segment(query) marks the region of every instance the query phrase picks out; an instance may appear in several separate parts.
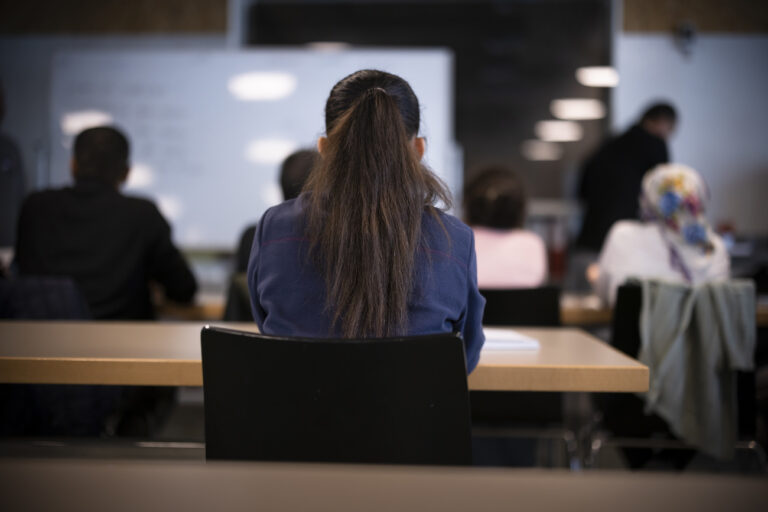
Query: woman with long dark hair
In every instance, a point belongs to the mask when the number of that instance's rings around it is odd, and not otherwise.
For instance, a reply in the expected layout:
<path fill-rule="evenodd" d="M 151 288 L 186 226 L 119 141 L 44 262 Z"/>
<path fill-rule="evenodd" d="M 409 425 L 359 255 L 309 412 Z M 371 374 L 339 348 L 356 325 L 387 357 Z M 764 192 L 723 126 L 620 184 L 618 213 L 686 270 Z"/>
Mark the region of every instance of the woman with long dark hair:
<path fill-rule="evenodd" d="M 444 185 L 420 162 L 426 145 L 418 135 L 420 113 L 418 100 L 407 82 L 397 76 L 376 70 L 362 70 L 345 77 L 333 87 L 325 107 L 326 136 L 317 141 L 321 156 L 300 197 L 269 209 L 259 223 L 248 265 L 248 280 L 254 316 L 262 333 L 314 337 L 368 338 L 448 332 L 461 332 L 465 342 L 468 372 L 475 368 L 484 339 L 481 326 L 484 301 L 477 288 L 474 242 L 471 230 L 455 218 L 440 211 L 435 204 L 450 205 L 450 196 Z"/>

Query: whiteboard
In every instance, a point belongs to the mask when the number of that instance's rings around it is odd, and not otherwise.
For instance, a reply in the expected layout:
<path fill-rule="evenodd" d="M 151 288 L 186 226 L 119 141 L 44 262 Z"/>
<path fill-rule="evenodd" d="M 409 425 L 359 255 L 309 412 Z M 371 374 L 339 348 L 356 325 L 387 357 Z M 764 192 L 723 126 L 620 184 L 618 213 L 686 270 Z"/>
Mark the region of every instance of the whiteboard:
<path fill-rule="evenodd" d="M 232 249 L 243 227 L 257 221 L 266 208 L 281 201 L 278 177 L 281 160 L 295 149 L 315 146 L 317 138 L 324 133 L 324 104 L 334 83 L 358 69 L 373 68 L 398 74 L 408 81 L 419 98 L 422 110 L 421 135 L 427 137 L 426 163 L 449 185 L 454 195 L 461 185 L 453 131 L 452 54 L 446 49 L 346 50 L 334 52 L 300 49 L 244 51 L 211 51 L 189 50 L 167 51 L 72 51 L 57 53 L 52 62 L 50 186 L 59 186 L 71 183 L 69 166 L 73 137 L 84 128 L 109 123 L 123 128 L 131 143 L 131 173 L 124 193 L 153 199 L 172 225 L 175 242 L 188 249 Z"/>

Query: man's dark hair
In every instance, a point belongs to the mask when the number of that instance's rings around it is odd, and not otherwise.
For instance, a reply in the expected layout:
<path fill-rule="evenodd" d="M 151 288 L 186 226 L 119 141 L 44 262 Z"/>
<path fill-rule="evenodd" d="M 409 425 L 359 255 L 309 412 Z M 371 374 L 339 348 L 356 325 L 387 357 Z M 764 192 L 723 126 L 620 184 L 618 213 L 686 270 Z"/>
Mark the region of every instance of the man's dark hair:
<path fill-rule="evenodd" d="M 677 113 L 675 108 L 671 104 L 665 103 L 657 103 L 650 106 L 643 114 L 641 118 L 641 123 L 647 120 L 667 120 L 673 122 L 677 122 Z"/>
<path fill-rule="evenodd" d="M 293 199 L 299 195 L 311 171 L 317 162 L 318 151 L 310 149 L 305 149 L 294 152 L 284 160 L 281 166 L 280 179 L 280 184 L 282 189 L 284 200 Z"/>
<path fill-rule="evenodd" d="M 493 166 L 484 168 L 475 173 L 474 177 L 464 186 L 464 207 L 467 223 L 471 225 L 502 229 L 515 229 L 523 226 L 525 216 L 526 194 L 522 183 L 512 171 L 502 166 Z"/>
<path fill-rule="evenodd" d="M 76 180 L 86 179 L 104 182 L 113 185 L 117 185 L 124 176 L 128 165 L 129 149 L 129 142 L 123 133 L 114 127 L 105 126 L 87 129 L 77 135 L 74 144 L 75 176 Z"/>

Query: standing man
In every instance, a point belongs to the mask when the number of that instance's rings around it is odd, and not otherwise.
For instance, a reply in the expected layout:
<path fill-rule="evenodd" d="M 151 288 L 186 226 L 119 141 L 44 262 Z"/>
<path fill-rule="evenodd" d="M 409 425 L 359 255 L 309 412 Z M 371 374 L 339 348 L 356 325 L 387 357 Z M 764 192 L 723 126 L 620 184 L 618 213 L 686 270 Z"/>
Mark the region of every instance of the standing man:
<path fill-rule="evenodd" d="M 618 220 L 638 218 L 638 201 L 643 175 L 656 165 L 669 162 L 667 143 L 677 124 L 677 113 L 673 106 L 663 103 L 657 103 L 648 108 L 639 121 L 626 132 L 604 144 L 584 165 L 578 194 L 586 208 L 581 231 L 576 243 L 578 249 L 599 252 L 610 227 Z"/>
<path fill-rule="evenodd" d="M 125 136 L 112 126 L 86 129 L 76 137 L 71 168 L 75 186 L 32 193 L 25 199 L 20 213 L 16 246 L 15 262 L 21 275 L 70 277 L 75 281 L 87 302 L 93 319 L 119 319 L 130 320 L 151 319 L 155 317 L 150 290 L 150 281 L 159 284 L 168 298 L 178 302 L 188 302 L 193 299 L 197 286 L 195 279 L 182 255 L 171 241 L 171 228 L 152 201 L 121 195 L 119 189 L 129 174 L 129 143 Z"/>

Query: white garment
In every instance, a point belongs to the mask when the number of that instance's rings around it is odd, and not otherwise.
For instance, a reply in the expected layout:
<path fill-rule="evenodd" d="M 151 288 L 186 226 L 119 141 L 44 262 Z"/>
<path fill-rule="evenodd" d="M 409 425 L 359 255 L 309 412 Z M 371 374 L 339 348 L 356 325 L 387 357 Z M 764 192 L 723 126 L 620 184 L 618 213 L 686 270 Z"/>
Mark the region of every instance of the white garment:
<path fill-rule="evenodd" d="M 475 238 L 475 248 L 477 257 L 478 279 L 478 285 L 480 289 L 518 288 L 537 287 L 543 285 L 547 278 L 547 257 L 546 248 L 541 238 L 535 233 L 524 230 L 501 230 L 475 226 L 473 230 Z"/>
<path fill-rule="evenodd" d="M 598 262 L 600 272 L 594 290 L 606 304 L 614 305 L 617 288 L 629 278 L 654 279 L 677 283 L 696 285 L 708 282 L 728 279 L 730 274 L 730 265 L 729 256 L 721 238 L 713 232 L 709 234 L 714 249 L 707 254 L 697 247 L 680 243 L 672 242 L 690 273 L 692 282 L 687 284 L 681 271 L 671 265 L 669 246 L 663 237 L 662 228 L 656 223 L 645 223 L 634 221 L 618 221 L 611 229 L 604 243 Z"/>

